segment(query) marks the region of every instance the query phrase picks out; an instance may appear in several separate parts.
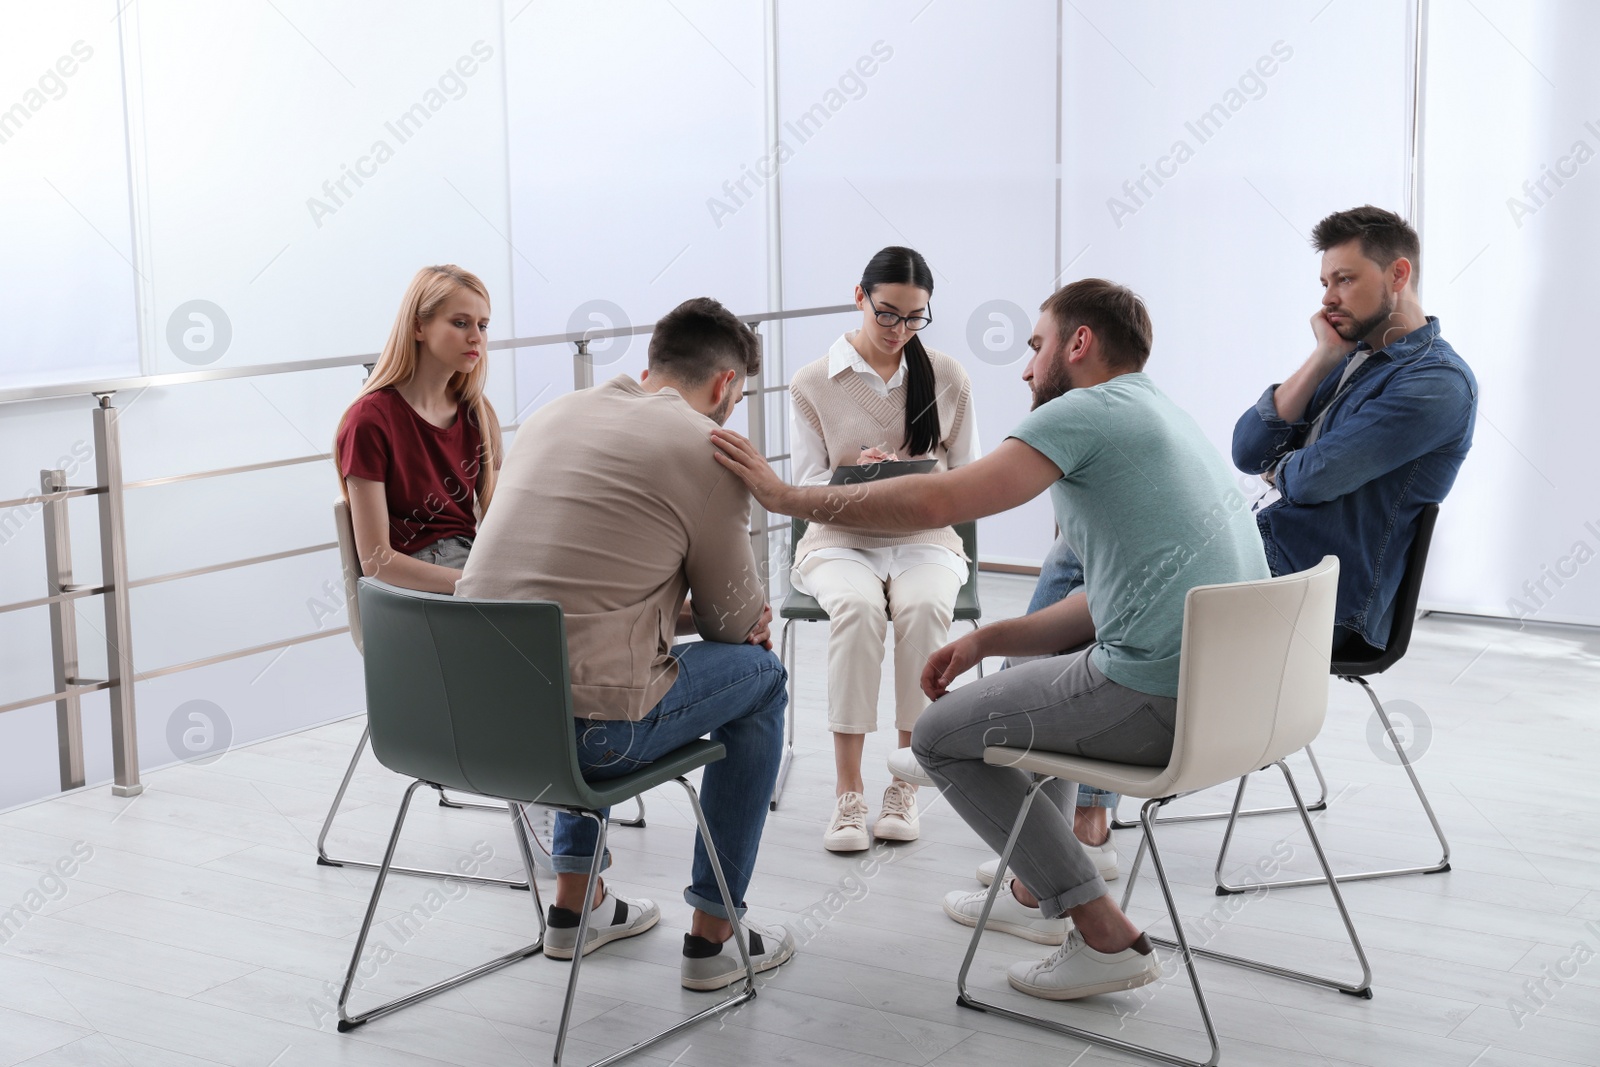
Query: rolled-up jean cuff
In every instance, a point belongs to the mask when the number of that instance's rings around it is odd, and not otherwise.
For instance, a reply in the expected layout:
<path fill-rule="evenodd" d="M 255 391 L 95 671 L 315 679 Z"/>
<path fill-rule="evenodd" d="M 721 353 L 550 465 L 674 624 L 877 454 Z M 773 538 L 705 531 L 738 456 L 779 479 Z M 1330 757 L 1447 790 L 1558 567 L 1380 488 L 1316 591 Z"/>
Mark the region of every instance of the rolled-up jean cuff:
<path fill-rule="evenodd" d="M 1049 897 L 1040 899 L 1040 909 L 1045 918 L 1057 918 L 1063 916 L 1072 908 L 1080 906 L 1108 894 L 1109 890 L 1103 878 L 1097 873 L 1092 880 L 1065 892 Z"/>
<path fill-rule="evenodd" d="M 720 919 L 731 920 L 727 913 L 720 894 L 714 899 L 707 898 L 698 894 L 691 888 L 687 888 L 684 892 L 684 900 L 693 908 Z M 745 915 L 747 908 L 742 907 L 738 910 L 740 919 Z"/>
<path fill-rule="evenodd" d="M 1116 808 L 1120 799 L 1120 794 L 1090 786 L 1079 784 L 1076 806 L 1082 808 Z"/>
<path fill-rule="evenodd" d="M 579 874 L 586 875 L 590 873 L 593 861 L 593 853 L 584 856 L 572 855 L 552 855 L 551 860 L 551 865 L 554 872 L 558 874 Z M 612 857 L 608 848 L 602 860 L 601 871 L 608 869 L 611 864 Z"/>

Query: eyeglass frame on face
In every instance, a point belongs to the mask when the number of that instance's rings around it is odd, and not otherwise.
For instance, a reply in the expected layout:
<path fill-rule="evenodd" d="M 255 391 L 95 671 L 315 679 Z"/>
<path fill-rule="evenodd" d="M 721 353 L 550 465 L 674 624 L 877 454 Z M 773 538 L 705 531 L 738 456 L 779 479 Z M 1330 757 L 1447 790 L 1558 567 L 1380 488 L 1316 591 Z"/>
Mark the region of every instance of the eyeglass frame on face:
<path fill-rule="evenodd" d="M 904 322 L 910 332 L 917 332 L 927 327 L 933 321 L 931 317 L 931 301 L 924 310 L 926 314 L 909 316 L 901 315 L 891 311 L 879 311 L 869 292 L 863 290 L 863 294 L 874 312 L 875 320 L 881 327 L 892 329 Z M 912 325 L 913 320 L 921 320 L 921 325 Z"/>

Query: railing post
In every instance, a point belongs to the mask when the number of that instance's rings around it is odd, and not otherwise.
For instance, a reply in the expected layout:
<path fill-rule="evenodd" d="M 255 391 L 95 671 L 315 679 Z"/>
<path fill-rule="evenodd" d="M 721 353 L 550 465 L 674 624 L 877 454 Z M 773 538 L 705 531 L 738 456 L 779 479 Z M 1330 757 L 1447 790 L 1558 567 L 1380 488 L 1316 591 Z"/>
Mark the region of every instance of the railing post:
<path fill-rule="evenodd" d="M 56 710 L 61 789 L 65 791 L 83 787 L 85 778 L 80 697 L 71 691 L 79 676 L 79 666 L 74 601 L 62 600 L 49 605 L 52 646 L 54 691 L 70 694 L 56 702 Z M 67 501 L 58 497 L 46 500 L 43 511 L 47 595 L 54 596 L 63 593 L 73 584 Z M 65 470 L 40 471 L 41 493 L 50 494 L 67 488 Z"/>
<path fill-rule="evenodd" d="M 104 490 L 99 497 L 100 536 L 103 594 L 114 778 L 113 795 L 131 797 L 142 792 L 138 755 L 134 692 L 135 676 L 132 653 L 125 532 L 125 522 L 118 411 L 111 402 L 114 393 L 95 393 L 98 403 L 93 413 L 97 482 Z"/>
<path fill-rule="evenodd" d="M 574 341 L 576 348 L 574 355 L 574 391 L 592 387 L 594 383 L 594 374 L 593 365 L 589 351 L 589 340 L 587 338 Z"/>
<path fill-rule="evenodd" d="M 762 361 L 758 373 L 746 379 L 745 385 L 748 437 L 760 456 L 767 456 L 766 409 L 767 396 L 765 390 L 766 373 L 764 339 L 756 322 L 751 321 L 748 325 L 762 354 Z M 767 529 L 769 518 L 765 509 L 752 498 L 750 520 L 750 534 L 761 586 L 769 602 L 774 598 L 771 580 L 770 539 Z"/>

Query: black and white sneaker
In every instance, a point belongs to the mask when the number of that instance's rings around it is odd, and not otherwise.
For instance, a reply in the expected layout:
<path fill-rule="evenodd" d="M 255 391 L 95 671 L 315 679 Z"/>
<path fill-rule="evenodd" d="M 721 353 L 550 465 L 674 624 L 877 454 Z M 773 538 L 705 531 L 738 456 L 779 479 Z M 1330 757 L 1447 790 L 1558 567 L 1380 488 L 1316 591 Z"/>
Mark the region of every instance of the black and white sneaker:
<path fill-rule="evenodd" d="M 633 900 L 616 895 L 609 886 L 604 886 L 604 897 L 592 909 L 583 952 L 584 956 L 609 942 L 638 935 L 648 930 L 658 922 L 660 915 L 658 905 L 647 899 Z M 543 951 L 546 956 L 554 959 L 569 960 L 573 958 L 580 919 L 579 913 L 552 904 L 549 908 Z"/>
<path fill-rule="evenodd" d="M 709 991 L 723 988 L 741 979 L 744 972 L 738 948 L 732 938 L 719 944 L 691 934 L 685 934 L 681 975 L 682 987 L 697 991 Z M 791 958 L 796 950 L 793 936 L 784 926 L 768 927 L 745 919 L 743 923 L 753 970 L 758 973 L 774 969 Z"/>

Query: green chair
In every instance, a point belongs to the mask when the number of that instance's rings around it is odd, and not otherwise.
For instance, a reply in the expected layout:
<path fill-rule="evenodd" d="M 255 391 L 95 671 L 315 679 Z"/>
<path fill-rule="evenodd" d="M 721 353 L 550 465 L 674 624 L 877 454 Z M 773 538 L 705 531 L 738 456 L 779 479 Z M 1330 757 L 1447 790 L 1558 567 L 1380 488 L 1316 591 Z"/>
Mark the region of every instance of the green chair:
<path fill-rule="evenodd" d="M 334 501 L 333 509 L 350 633 L 359 654 L 364 649 L 357 585 L 362 570 L 348 504 L 341 498 Z M 339 858 L 329 855 L 327 841 L 342 803 L 368 745 L 369 730 L 364 728 L 331 803 L 316 841 L 318 866 L 353 867 L 376 870 L 380 864 L 369 860 Z M 446 876 L 478 884 L 506 886 L 518 890 L 528 890 L 530 882 L 484 876 L 471 876 L 425 868 L 417 868 L 395 865 L 390 869 L 396 873 L 425 876 Z M 505 811 L 505 805 L 448 798 L 442 787 L 437 789 L 439 805 L 448 808 Z M 646 824 L 644 800 L 642 796 L 637 799 L 638 813 L 633 820 L 618 820 L 620 826 L 642 827 Z"/>
<path fill-rule="evenodd" d="M 776 812 L 793 758 L 794 748 L 797 685 L 796 681 L 793 622 L 829 621 L 829 615 L 813 597 L 791 589 L 780 608 L 779 615 L 784 621 L 779 644 L 780 658 L 788 674 L 788 698 L 785 745 L 770 807 Z M 961 539 L 964 551 L 970 562 L 968 578 L 958 592 L 952 620 L 970 622 L 976 630 L 982 615 L 978 592 L 978 561 L 976 521 L 956 523 L 953 528 Z M 792 518 L 791 555 L 808 527 L 807 519 Z M 977 670 L 981 678 L 984 670 L 980 661 Z"/>
<path fill-rule="evenodd" d="M 541 932 L 534 942 L 467 971 L 355 1015 L 346 1013 L 350 992 L 413 795 L 424 784 L 505 801 L 516 826 L 525 805 L 540 803 L 591 819 L 598 825 L 598 838 L 590 879 L 598 878 L 607 843 L 607 822 L 598 812 L 673 779 L 687 791 L 728 915 L 737 915 L 696 791 L 683 776 L 725 756 L 723 745 L 702 738 L 629 775 L 593 784 L 586 782 L 578 764 L 563 614 L 555 602 L 480 600 L 408 590 L 363 577 L 357 589 L 366 645 L 364 659 L 370 738 L 374 755 L 385 767 L 414 779 L 403 797 L 337 1002 L 341 1033 L 542 951 L 546 923 L 526 837 L 516 833 Z M 603 1067 L 755 997 L 756 991 L 744 933 L 736 922 L 734 935 L 746 973 L 743 990 L 661 1032 L 591 1066 Z M 582 959 L 581 951 L 572 959 L 562 1016 L 554 1048 L 554 1064 L 560 1066 Z M 585 944 L 592 901 L 587 898 L 580 914 L 577 943 Z"/>

